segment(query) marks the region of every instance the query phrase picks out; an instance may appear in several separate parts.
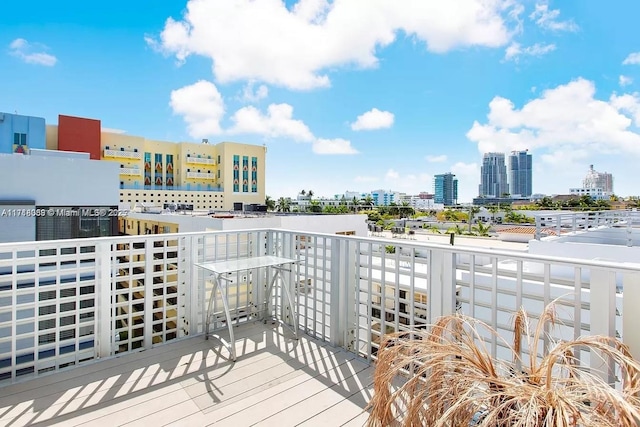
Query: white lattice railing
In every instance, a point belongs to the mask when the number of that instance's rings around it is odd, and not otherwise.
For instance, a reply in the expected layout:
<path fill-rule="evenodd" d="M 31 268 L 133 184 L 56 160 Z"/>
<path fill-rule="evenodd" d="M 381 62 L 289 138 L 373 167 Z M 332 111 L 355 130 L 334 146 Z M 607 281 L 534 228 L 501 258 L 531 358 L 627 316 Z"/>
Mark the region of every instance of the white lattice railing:
<path fill-rule="evenodd" d="M 489 324 L 510 341 L 512 313 L 523 305 L 535 318 L 546 304 L 556 299 L 561 327 L 554 332 L 556 338 L 571 339 L 587 334 L 620 335 L 639 357 L 640 335 L 637 330 L 635 301 L 640 300 L 640 269 L 629 264 L 574 260 L 424 243 L 276 230 L 247 230 L 239 231 L 134 236 L 21 243 L 0 245 L 0 383 L 8 383 L 97 359 L 150 348 L 177 339 L 204 333 L 205 303 L 212 289 L 206 274 L 193 263 L 277 254 L 300 261 L 289 274 L 289 283 L 296 296 L 300 330 L 370 360 L 375 358 L 383 333 L 407 331 L 432 323 L 439 317 L 459 310 Z M 264 291 L 270 271 L 246 271 L 229 276 L 229 297 L 234 323 L 244 323 L 264 316 Z M 291 321 L 292 314 L 283 301 L 281 292 L 276 293 L 270 306 L 286 321 Z M 214 328 L 225 328 L 219 298 L 214 308 Z M 496 357 L 508 357 L 505 346 L 492 340 L 490 350 Z M 586 351 L 578 356 L 595 368 L 599 368 Z"/>

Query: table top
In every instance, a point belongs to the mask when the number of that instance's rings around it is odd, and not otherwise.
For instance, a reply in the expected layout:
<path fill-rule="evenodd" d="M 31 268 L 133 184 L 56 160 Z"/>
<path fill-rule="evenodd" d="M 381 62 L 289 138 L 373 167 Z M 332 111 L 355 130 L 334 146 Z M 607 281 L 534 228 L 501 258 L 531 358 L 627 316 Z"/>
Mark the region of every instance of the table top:
<path fill-rule="evenodd" d="M 241 271 L 264 267 L 272 267 L 295 263 L 299 260 L 274 256 L 260 256 L 258 257 L 253 257 L 213 262 L 195 263 L 196 266 L 217 274 L 231 273 Z"/>

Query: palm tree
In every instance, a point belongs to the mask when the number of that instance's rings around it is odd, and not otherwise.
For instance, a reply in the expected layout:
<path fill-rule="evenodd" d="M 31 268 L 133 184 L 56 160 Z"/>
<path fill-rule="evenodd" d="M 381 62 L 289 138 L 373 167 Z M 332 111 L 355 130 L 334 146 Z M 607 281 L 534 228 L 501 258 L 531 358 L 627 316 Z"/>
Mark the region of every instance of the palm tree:
<path fill-rule="evenodd" d="M 433 224 L 432 224 L 427 227 L 424 228 L 435 234 L 441 234 L 441 230 L 440 229 L 437 225 Z"/>
<path fill-rule="evenodd" d="M 265 198 L 265 205 L 267 206 L 267 210 L 271 211 L 275 210 L 276 206 L 276 202 L 269 196 L 267 195 Z"/>
<path fill-rule="evenodd" d="M 495 223 L 495 214 L 499 212 L 501 210 L 499 206 L 493 205 L 487 207 L 487 210 L 491 213 L 492 217 L 492 224 Z"/>
<path fill-rule="evenodd" d="M 314 194 L 313 190 L 309 190 L 307 193 L 307 194 L 309 197 L 309 199 L 313 199 L 312 198 L 315 193 Z"/>
<path fill-rule="evenodd" d="M 300 194 L 303 196 L 307 195 L 306 194 L 306 192 L 304 189 L 300 191 Z"/>
<path fill-rule="evenodd" d="M 317 213 L 322 212 L 322 207 L 319 201 L 317 200 L 311 200 L 309 206 L 309 211 Z"/>
<path fill-rule="evenodd" d="M 280 197 L 277 202 L 276 207 L 277 211 L 282 212 L 289 212 L 290 210 L 290 205 L 289 200 L 283 197 Z"/>
<path fill-rule="evenodd" d="M 374 203 L 374 201 L 371 195 L 369 194 L 368 193 L 364 199 L 364 205 L 370 208 L 370 209 L 373 207 Z"/>
<path fill-rule="evenodd" d="M 458 314 L 443 317 L 426 330 L 386 334 L 379 351 L 374 376 L 374 394 L 368 406 L 370 412 L 367 427 L 398 426 L 439 426 L 446 427 L 469 426 L 573 427 L 580 426 L 632 427 L 640 417 L 640 364 L 633 359 L 627 346 L 613 337 L 603 336 L 585 336 L 572 341 L 554 341 L 547 332 L 557 322 L 553 302 L 544 311 L 533 329 L 523 308 L 516 313 L 513 326 L 514 342 L 510 347 L 512 360 L 493 358 L 488 351 L 487 337 L 504 342 L 495 329 L 473 318 Z M 620 390 L 611 386 L 595 372 L 589 370 L 575 354 L 586 350 L 601 359 L 610 361 L 619 366 L 621 385 Z M 547 336 L 551 344 L 541 346 L 542 336 Z M 398 377 L 406 377 L 401 385 L 394 381 Z M 528 352 L 524 358 L 523 348 Z"/>
<path fill-rule="evenodd" d="M 477 222 L 479 223 L 473 227 L 473 231 L 475 231 L 479 236 L 483 236 L 484 237 L 489 236 L 489 233 L 491 229 L 491 225 L 486 225 L 481 222 Z"/>
<path fill-rule="evenodd" d="M 355 214 L 358 210 L 358 208 L 360 201 L 357 197 L 354 196 L 352 200 L 352 204 Z"/>
<path fill-rule="evenodd" d="M 459 235 L 463 234 L 464 232 L 464 231 L 460 225 L 456 224 L 456 225 L 449 228 L 446 232 L 449 233 L 453 233 Z"/>
<path fill-rule="evenodd" d="M 469 233 L 470 231 L 471 233 L 473 220 L 475 215 L 480 212 L 480 208 L 476 206 L 471 206 L 469 210 L 468 220 L 469 228 Z"/>

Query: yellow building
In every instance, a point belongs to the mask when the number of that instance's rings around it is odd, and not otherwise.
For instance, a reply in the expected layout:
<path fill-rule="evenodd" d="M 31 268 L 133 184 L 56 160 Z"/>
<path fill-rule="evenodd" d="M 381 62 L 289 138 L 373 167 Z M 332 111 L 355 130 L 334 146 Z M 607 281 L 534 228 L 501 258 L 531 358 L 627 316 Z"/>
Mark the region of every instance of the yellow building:
<path fill-rule="evenodd" d="M 50 124 L 47 128 L 47 149 L 64 150 L 71 146 L 73 151 L 86 151 L 99 156 L 100 160 L 116 162 L 120 165 L 120 203 L 133 206 L 137 203 L 151 203 L 160 207 L 167 203 L 190 204 L 195 209 L 234 210 L 234 203 L 253 204 L 265 204 L 265 161 L 266 147 L 230 142 L 210 144 L 205 139 L 201 143 L 157 141 L 115 132 L 100 131 L 99 146 L 78 148 L 79 144 L 68 143 L 62 144 L 62 129 Z"/>

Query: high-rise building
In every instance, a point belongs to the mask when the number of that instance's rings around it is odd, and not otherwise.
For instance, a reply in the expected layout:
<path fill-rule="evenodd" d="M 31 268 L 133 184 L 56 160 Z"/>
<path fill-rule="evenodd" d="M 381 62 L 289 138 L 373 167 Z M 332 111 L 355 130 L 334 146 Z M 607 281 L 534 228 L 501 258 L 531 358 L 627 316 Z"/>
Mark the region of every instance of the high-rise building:
<path fill-rule="evenodd" d="M 458 181 L 454 174 L 450 173 L 446 173 L 444 174 L 439 174 L 434 176 L 434 198 L 436 204 L 453 205 L 457 204 L 458 192 Z"/>
<path fill-rule="evenodd" d="M 507 171 L 505 161 L 505 153 L 500 153 L 492 152 L 490 153 L 485 153 L 483 157 L 483 162 L 481 168 L 481 183 L 479 187 L 479 195 L 482 197 L 502 197 L 504 194 L 509 193 L 507 178 Z"/>
<path fill-rule="evenodd" d="M 528 149 L 524 151 L 513 151 L 509 156 L 509 174 L 508 178 L 509 188 L 509 192 L 511 196 L 530 197 L 532 194 L 532 155 L 528 153 Z"/>
<path fill-rule="evenodd" d="M 613 194 L 613 177 L 611 173 L 603 172 L 605 173 L 598 172 L 594 170 L 594 166 L 590 164 L 590 168 L 586 176 L 583 181 L 583 189 L 601 189 L 603 193 Z"/>

